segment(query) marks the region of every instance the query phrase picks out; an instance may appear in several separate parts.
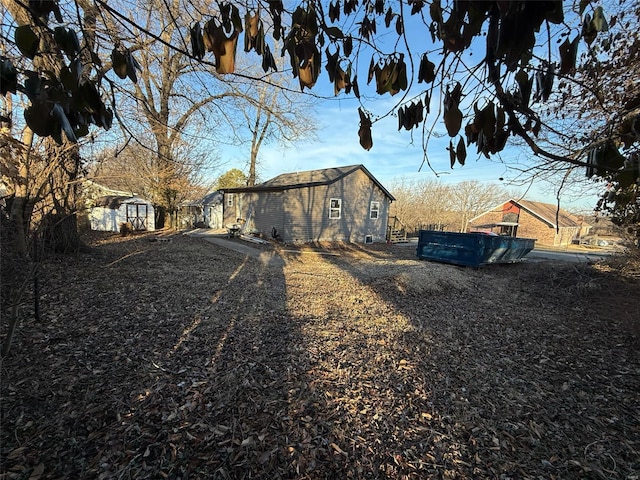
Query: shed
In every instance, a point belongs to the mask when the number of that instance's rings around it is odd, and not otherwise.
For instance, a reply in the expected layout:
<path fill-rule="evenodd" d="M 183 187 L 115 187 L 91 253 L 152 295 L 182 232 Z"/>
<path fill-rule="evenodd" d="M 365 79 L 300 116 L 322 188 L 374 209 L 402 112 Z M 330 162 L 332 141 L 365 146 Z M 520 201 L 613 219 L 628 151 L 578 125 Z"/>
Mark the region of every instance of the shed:
<path fill-rule="evenodd" d="M 469 231 L 490 231 L 502 235 L 525 238 L 535 238 L 538 245 L 561 246 L 570 244 L 587 235 L 591 226 L 578 217 L 552 204 L 523 200 L 511 199 L 469 220 Z"/>
<path fill-rule="evenodd" d="M 386 240 L 389 207 L 394 197 L 362 164 L 282 174 L 253 187 L 241 187 L 224 189 L 224 225 L 245 221 L 250 229 L 267 237 L 274 237 L 285 242 L 298 242 L 343 241 L 357 243 L 372 243 Z"/>
<path fill-rule="evenodd" d="M 148 201 L 138 197 L 128 196 L 107 195 L 97 198 L 94 205 L 90 210 L 89 219 L 92 230 L 120 232 L 120 228 L 123 223 L 130 223 L 134 230 L 142 231 L 146 230 L 151 231 L 155 230 L 154 209 L 152 204 Z"/>

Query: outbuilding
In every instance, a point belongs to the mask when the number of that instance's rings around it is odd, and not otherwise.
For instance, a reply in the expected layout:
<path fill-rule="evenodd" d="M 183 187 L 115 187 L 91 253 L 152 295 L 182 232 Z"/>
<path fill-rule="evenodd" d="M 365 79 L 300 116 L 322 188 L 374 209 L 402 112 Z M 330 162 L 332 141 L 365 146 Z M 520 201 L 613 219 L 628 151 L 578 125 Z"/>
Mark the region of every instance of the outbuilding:
<path fill-rule="evenodd" d="M 148 201 L 138 197 L 132 196 L 107 195 L 96 199 L 94 205 L 90 208 L 89 219 L 92 230 L 119 232 L 122 225 L 126 223 L 130 224 L 133 230 L 138 231 L 155 231 L 154 209 L 152 204 Z"/>

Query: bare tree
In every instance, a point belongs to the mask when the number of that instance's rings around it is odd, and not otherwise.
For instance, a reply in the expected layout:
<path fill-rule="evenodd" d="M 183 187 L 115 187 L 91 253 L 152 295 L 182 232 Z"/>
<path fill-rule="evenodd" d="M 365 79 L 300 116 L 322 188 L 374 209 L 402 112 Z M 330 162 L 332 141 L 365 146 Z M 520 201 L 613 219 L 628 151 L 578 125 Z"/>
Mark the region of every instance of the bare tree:
<path fill-rule="evenodd" d="M 88 171 L 88 178 L 95 182 L 113 189 L 130 192 L 151 200 L 157 192 L 162 190 L 162 184 L 169 183 L 177 191 L 178 201 L 182 201 L 193 196 L 195 190 L 203 188 L 205 182 L 202 173 L 205 169 L 203 163 L 209 163 L 210 158 L 198 156 L 196 151 L 188 147 L 186 152 L 181 153 L 179 148 L 175 149 L 174 155 L 176 159 L 175 164 L 168 168 L 164 165 L 159 164 L 154 150 L 150 147 L 144 146 L 149 144 L 146 135 L 138 137 L 138 142 L 131 143 L 114 155 L 111 149 L 99 152 L 89 166 Z"/>
<path fill-rule="evenodd" d="M 236 135 L 241 143 L 249 143 L 249 154 L 247 182 L 249 186 L 255 185 L 258 177 L 259 161 L 259 153 L 262 145 L 271 142 L 277 142 L 284 146 L 291 145 L 301 139 L 313 137 L 317 128 L 314 119 L 314 98 L 291 90 L 291 81 L 284 74 L 275 72 L 269 75 L 269 83 L 253 82 L 239 86 L 236 106 L 244 120 L 244 126 L 236 128 Z"/>
<path fill-rule="evenodd" d="M 414 231 L 425 228 L 447 229 L 452 222 L 452 211 L 451 206 L 450 187 L 439 181 L 431 179 L 423 180 L 415 180 L 404 178 L 398 180 L 391 185 L 390 189 L 396 199 L 392 204 L 390 214 L 397 217 L 410 231 Z"/>
<path fill-rule="evenodd" d="M 146 180 L 145 191 L 160 211 L 164 211 L 171 225 L 181 201 L 190 196 L 189 187 L 196 171 L 213 167 L 218 159 L 214 147 L 220 119 L 225 120 L 223 101 L 238 94 L 217 79 L 217 74 L 212 68 L 194 61 L 184 51 L 172 48 L 172 44 L 184 44 L 187 39 L 182 35 L 187 26 L 184 22 L 199 15 L 198 10 L 202 5 L 192 4 L 188 6 L 179 0 L 165 1 L 154 0 L 137 7 L 135 14 L 139 20 L 141 30 L 148 31 L 162 29 L 156 42 L 137 36 L 135 32 L 127 39 L 127 30 L 131 26 L 115 13 L 115 8 L 124 8 L 128 4 L 113 4 L 106 22 L 114 42 L 128 42 L 131 56 L 135 55 L 134 66 L 137 80 L 133 85 L 133 98 L 136 105 L 128 105 L 127 90 L 121 88 L 121 107 L 125 121 L 126 133 L 139 147 L 137 151 L 148 150 L 142 156 L 145 160 L 144 176 Z M 195 145 L 208 144 L 208 148 L 197 151 Z M 153 141 L 148 143 L 145 131 L 150 131 Z"/>
<path fill-rule="evenodd" d="M 486 184 L 475 181 L 462 182 L 455 184 L 447 184 L 434 180 L 418 180 L 402 179 L 391 185 L 391 190 L 396 200 L 392 205 L 391 215 L 396 216 L 411 230 L 417 230 L 426 228 L 465 232 L 470 219 L 509 198 L 509 194 L 503 187 L 493 184 Z"/>
<path fill-rule="evenodd" d="M 452 186 L 450 190 L 451 207 L 452 211 L 456 213 L 458 224 L 458 232 L 467 232 L 468 223 L 470 219 L 486 211 L 509 198 L 508 194 L 502 186 L 495 184 L 488 184 L 475 181 L 464 181 Z"/>

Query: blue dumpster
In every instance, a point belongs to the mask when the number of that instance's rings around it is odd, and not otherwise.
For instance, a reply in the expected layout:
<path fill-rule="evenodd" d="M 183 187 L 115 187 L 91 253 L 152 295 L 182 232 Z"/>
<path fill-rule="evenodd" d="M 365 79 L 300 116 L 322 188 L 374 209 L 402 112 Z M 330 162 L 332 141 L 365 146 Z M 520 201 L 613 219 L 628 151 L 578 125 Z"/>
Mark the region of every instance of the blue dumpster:
<path fill-rule="evenodd" d="M 482 265 L 493 263 L 509 263 L 519 261 L 533 249 L 535 244 L 535 239 L 519 238 L 504 236 L 489 235 L 484 233 L 462 233 L 421 230 L 419 234 L 417 253 L 418 258 L 459 265 L 476 267 Z"/>

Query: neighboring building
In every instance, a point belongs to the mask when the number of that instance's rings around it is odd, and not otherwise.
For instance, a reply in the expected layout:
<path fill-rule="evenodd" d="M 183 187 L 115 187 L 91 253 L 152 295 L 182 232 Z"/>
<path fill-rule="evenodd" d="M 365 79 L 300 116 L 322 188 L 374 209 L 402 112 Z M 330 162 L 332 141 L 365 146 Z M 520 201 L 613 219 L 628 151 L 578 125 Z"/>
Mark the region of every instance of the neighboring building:
<path fill-rule="evenodd" d="M 92 230 L 119 232 L 123 224 L 127 223 L 131 224 L 133 230 L 142 231 L 146 230 L 151 231 L 155 230 L 154 211 L 153 205 L 149 202 L 138 197 L 109 195 L 101 197 L 95 200 L 89 212 L 89 221 Z"/>
<path fill-rule="evenodd" d="M 563 210 L 552 204 L 522 200 L 517 200 L 512 199 L 470 220 L 469 231 L 488 231 L 502 235 L 507 235 L 515 237 L 536 239 L 536 243 L 540 245 L 559 246 L 571 244 L 576 242 L 589 233 L 591 226 L 578 217 Z"/>
<path fill-rule="evenodd" d="M 223 195 L 219 190 L 206 195 L 202 198 L 195 201 L 184 203 L 181 207 L 180 215 L 182 224 L 186 226 L 202 228 L 219 229 L 223 228 Z"/>
<path fill-rule="evenodd" d="M 224 224 L 246 221 L 249 230 L 260 233 L 268 238 L 274 236 L 285 242 L 342 241 L 357 243 L 385 242 L 386 237 L 389 207 L 394 198 L 362 164 L 317 170 L 283 174 L 256 186 L 223 189 L 224 197 Z"/>
<path fill-rule="evenodd" d="M 151 231 L 155 230 L 155 212 L 152 203 L 131 192 L 117 190 L 97 183 L 91 180 L 84 180 L 82 187 L 83 195 L 88 212 L 86 216 L 91 230 L 119 232 L 122 224 L 129 223 L 134 230 Z"/>
<path fill-rule="evenodd" d="M 584 244 L 600 246 L 624 245 L 625 234 L 623 228 L 613 223 L 610 218 L 602 215 L 594 215 L 586 218 L 588 222 L 592 227 L 586 236 L 581 238 L 580 243 Z"/>

